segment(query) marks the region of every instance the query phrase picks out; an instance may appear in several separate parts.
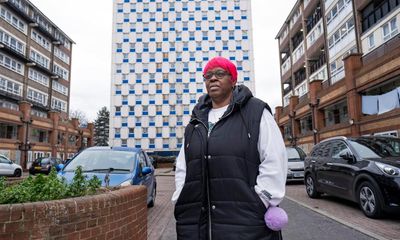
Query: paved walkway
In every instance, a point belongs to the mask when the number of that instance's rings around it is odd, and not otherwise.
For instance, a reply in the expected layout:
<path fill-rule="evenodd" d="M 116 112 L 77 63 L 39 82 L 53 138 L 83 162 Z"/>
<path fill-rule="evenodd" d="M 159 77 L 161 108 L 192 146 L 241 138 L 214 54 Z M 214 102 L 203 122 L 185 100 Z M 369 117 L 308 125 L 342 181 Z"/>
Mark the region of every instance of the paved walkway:
<path fill-rule="evenodd" d="M 376 220 L 365 217 L 359 208 L 357 204 L 347 201 L 328 196 L 324 196 L 320 199 L 311 199 L 306 195 L 304 184 L 293 184 L 289 183 L 286 188 L 286 198 L 312 210 L 324 215 L 349 227 L 359 231 L 374 238 L 383 240 L 394 239 L 400 240 L 400 217 L 394 217 Z M 157 181 L 157 194 L 155 206 L 149 210 L 148 219 L 148 240 L 165 240 L 176 239 L 175 224 L 173 213 L 173 206 L 170 200 L 173 192 L 175 188 L 174 183 L 174 172 L 169 169 L 156 169 Z"/>
<path fill-rule="evenodd" d="M 309 198 L 305 190 L 305 186 L 301 184 L 288 184 L 286 187 L 286 198 L 335 220 L 343 224 L 360 231 L 368 235 L 377 239 L 400 239 L 400 217 L 394 217 L 394 216 L 384 219 L 371 219 L 366 217 L 359 208 L 357 204 L 352 202 L 328 196 L 324 196 L 319 199 L 313 199 Z"/>
<path fill-rule="evenodd" d="M 170 169 L 156 169 L 157 181 L 157 192 L 155 206 L 149 209 L 148 214 L 148 240 L 164 240 L 176 239 L 175 224 L 175 220 L 173 214 L 174 208 L 171 199 L 173 192 L 175 188 L 174 181 L 174 172 Z"/>

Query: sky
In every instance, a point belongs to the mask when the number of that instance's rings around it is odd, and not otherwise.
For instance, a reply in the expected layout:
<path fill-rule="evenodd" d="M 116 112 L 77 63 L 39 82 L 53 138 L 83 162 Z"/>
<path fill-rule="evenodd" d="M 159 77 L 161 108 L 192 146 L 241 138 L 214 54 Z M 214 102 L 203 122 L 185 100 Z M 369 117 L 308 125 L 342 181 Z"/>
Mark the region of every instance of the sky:
<path fill-rule="evenodd" d="M 110 107 L 111 65 L 112 17 L 112 0 L 29 0 L 38 8 L 54 23 L 61 29 L 76 43 L 72 49 L 72 57 L 70 110 L 79 110 L 84 112 L 89 121 L 94 121 L 98 112 L 103 106 Z M 251 0 L 255 73 L 256 96 L 269 104 L 274 112 L 275 106 L 281 106 L 280 71 L 278 49 L 278 42 L 275 38 L 296 1 L 292 0 L 269 1 L 265 0 Z"/>

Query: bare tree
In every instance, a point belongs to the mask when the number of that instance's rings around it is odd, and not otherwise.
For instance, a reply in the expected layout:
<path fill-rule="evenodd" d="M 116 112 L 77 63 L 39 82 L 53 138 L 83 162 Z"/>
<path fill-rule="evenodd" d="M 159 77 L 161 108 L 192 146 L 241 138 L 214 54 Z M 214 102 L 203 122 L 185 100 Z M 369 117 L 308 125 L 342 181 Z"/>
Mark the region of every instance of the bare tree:
<path fill-rule="evenodd" d="M 85 113 L 82 111 L 78 109 L 71 109 L 69 115 L 70 118 L 77 118 L 79 120 L 80 126 L 87 126 L 88 120 L 88 118 L 87 118 Z"/>

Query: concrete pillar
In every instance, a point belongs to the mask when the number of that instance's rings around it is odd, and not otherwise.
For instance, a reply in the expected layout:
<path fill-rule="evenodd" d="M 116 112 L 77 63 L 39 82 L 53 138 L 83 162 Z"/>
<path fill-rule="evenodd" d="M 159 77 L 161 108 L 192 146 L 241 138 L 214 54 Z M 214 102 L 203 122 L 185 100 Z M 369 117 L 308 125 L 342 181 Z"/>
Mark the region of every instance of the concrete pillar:
<path fill-rule="evenodd" d="M 309 104 L 311 109 L 312 121 L 313 132 L 314 144 L 318 143 L 320 141 L 319 136 L 319 130 L 323 127 L 324 121 L 324 117 L 322 112 L 318 110 L 319 101 L 318 94 L 322 87 L 322 80 L 315 80 L 311 82 L 310 81 L 309 85 L 310 103 Z"/>
<path fill-rule="evenodd" d="M 24 171 L 27 169 L 28 155 L 28 153 L 29 149 L 30 151 L 31 146 L 29 138 L 30 138 L 30 126 L 32 122 L 31 115 L 31 110 L 32 104 L 26 101 L 21 101 L 19 104 L 19 108 L 21 115 L 20 119 L 22 123 L 22 125 L 18 130 L 18 140 L 20 143 L 19 149 L 21 150 L 21 165 Z"/>
<path fill-rule="evenodd" d="M 56 111 L 49 111 L 48 114 L 49 117 L 52 121 L 53 126 L 52 129 L 50 136 L 51 152 L 51 156 L 53 157 L 57 157 L 57 153 L 58 149 L 60 146 L 58 146 L 58 127 L 59 125 L 60 113 Z"/>
<path fill-rule="evenodd" d="M 296 111 L 295 109 L 299 101 L 299 97 L 297 96 L 291 96 L 289 99 L 289 114 L 290 122 L 292 130 L 292 145 L 296 146 L 296 139 L 299 134 L 299 122 L 295 120 Z"/>
<path fill-rule="evenodd" d="M 360 119 L 362 110 L 361 109 L 361 97 L 358 93 L 356 87 L 356 81 L 355 76 L 362 66 L 362 54 L 352 54 L 343 59 L 344 63 L 345 73 L 345 82 L 347 90 L 347 103 L 349 120 L 351 131 L 351 136 L 360 136 L 360 128 L 358 123 Z"/>

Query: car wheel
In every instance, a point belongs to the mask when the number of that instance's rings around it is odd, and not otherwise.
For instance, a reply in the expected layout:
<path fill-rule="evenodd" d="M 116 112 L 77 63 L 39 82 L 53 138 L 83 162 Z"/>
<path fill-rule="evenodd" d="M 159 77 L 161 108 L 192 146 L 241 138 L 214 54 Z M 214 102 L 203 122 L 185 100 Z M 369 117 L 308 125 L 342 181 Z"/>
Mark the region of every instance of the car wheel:
<path fill-rule="evenodd" d="M 308 174 L 306 177 L 305 182 L 306 187 L 306 191 L 309 197 L 312 198 L 316 198 L 320 197 L 321 193 L 316 190 L 316 186 L 314 178 L 310 175 L 312 174 Z"/>
<path fill-rule="evenodd" d="M 148 205 L 149 208 L 154 207 L 156 195 L 156 186 L 154 186 L 152 192 L 153 190 L 151 197 L 151 199 Z"/>
<path fill-rule="evenodd" d="M 22 172 L 20 169 L 16 169 L 14 172 L 14 175 L 12 176 L 16 177 L 20 177 Z"/>
<path fill-rule="evenodd" d="M 382 216 L 382 203 L 381 199 L 382 199 L 380 191 L 375 186 L 375 185 L 370 182 L 364 182 L 359 186 L 358 191 L 358 201 L 361 208 L 363 212 L 367 217 L 374 218 L 378 218 Z"/>

